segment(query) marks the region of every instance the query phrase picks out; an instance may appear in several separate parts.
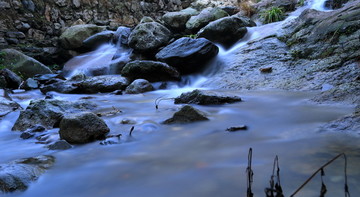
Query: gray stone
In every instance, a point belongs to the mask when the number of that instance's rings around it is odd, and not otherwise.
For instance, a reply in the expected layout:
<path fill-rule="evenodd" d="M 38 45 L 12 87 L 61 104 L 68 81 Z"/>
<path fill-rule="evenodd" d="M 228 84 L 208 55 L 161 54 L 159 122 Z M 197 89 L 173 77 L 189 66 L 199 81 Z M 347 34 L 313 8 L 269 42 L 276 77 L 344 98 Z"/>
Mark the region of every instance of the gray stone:
<path fill-rule="evenodd" d="M 32 182 L 37 180 L 40 176 L 42 174 L 47 170 L 53 166 L 55 159 L 53 156 L 37 156 L 39 157 L 28 158 L 19 160 L 6 164 L 0 164 L 0 191 L 7 193 L 7 192 L 22 191 L 26 190 Z"/>
<path fill-rule="evenodd" d="M 140 21 L 139 23 L 141 24 L 142 23 L 155 22 L 157 22 L 155 20 L 150 17 L 144 16 Z"/>
<path fill-rule="evenodd" d="M 59 39 L 61 46 L 65 49 L 76 49 L 82 47 L 83 43 L 84 40 L 91 36 L 104 30 L 105 30 L 105 27 L 88 24 L 84 24 L 86 25 L 78 25 L 72 26 L 65 30 L 62 34 Z"/>
<path fill-rule="evenodd" d="M 122 26 L 121 26 L 119 27 L 118 27 L 114 35 L 113 40 L 115 44 L 122 45 L 128 45 L 128 40 L 129 36 L 131 33 L 131 28 L 126 27 Z"/>
<path fill-rule="evenodd" d="M 2 117 L 14 111 L 22 109 L 21 108 L 21 106 L 17 103 L 13 101 L 10 99 L 5 91 L 6 90 L 0 89 L 0 117 Z"/>
<path fill-rule="evenodd" d="M 151 82 L 163 81 L 176 80 L 180 80 L 180 76 L 179 72 L 165 63 L 153 61 L 143 60 L 135 60 L 137 61 L 133 61 L 126 64 L 122 71 L 122 75 L 131 79 L 131 80 L 140 79 L 145 79 Z"/>
<path fill-rule="evenodd" d="M 63 140 L 59 140 L 61 141 L 58 141 L 54 143 L 47 146 L 48 149 L 51 150 L 66 150 L 72 148 L 71 143 L 70 145 L 67 141 Z"/>
<path fill-rule="evenodd" d="M 206 26 L 199 31 L 197 35 L 199 36 L 197 37 L 203 37 L 213 42 L 222 44 L 226 46 L 230 46 L 236 42 L 240 39 L 244 37 L 247 32 L 247 29 L 245 23 L 240 18 L 236 17 L 225 17 L 212 22 L 211 22 Z"/>
<path fill-rule="evenodd" d="M 110 43 L 115 33 L 116 32 L 110 31 L 104 31 L 95 34 L 87 38 L 83 41 L 83 47 L 84 47 L 90 50 L 94 50 L 98 48 L 100 46 L 104 44 Z"/>
<path fill-rule="evenodd" d="M 263 0 L 254 5 L 254 8 L 257 9 L 258 13 L 259 13 L 269 8 L 274 7 L 279 7 L 283 9 L 285 11 L 294 11 L 296 6 L 297 2 L 296 0 Z"/>
<path fill-rule="evenodd" d="M 20 136 L 20 138 L 25 139 L 29 139 L 35 136 L 35 134 L 27 131 L 24 131 Z"/>
<path fill-rule="evenodd" d="M 110 130 L 104 121 L 93 113 L 87 112 L 82 113 L 70 114 L 66 116 L 61 120 L 60 125 L 60 129 L 59 133 L 61 138 L 72 144 L 81 144 L 90 142 L 101 139 L 105 139 L 105 136 Z"/>
<path fill-rule="evenodd" d="M 37 74 L 48 74 L 53 72 L 47 67 L 38 61 L 16 50 L 12 49 L 4 49 L 0 51 L 2 55 L 1 55 L 3 59 L 3 64 L 7 66 L 7 68 L 17 73 L 19 73 L 25 78 L 30 78 Z"/>
<path fill-rule="evenodd" d="M 147 23 L 144 23 L 137 25 L 130 35 L 128 45 L 132 48 L 138 51 L 145 52 L 155 52 L 161 47 L 167 45 L 171 38 L 172 38 L 172 34 L 170 30 L 169 30 L 164 26 L 156 22 L 151 22 Z"/>
<path fill-rule="evenodd" d="M 206 116 L 205 113 L 200 111 L 189 105 L 186 105 L 183 107 L 177 112 L 173 115 L 173 117 L 164 121 L 163 124 L 170 124 L 189 123 L 198 121 L 202 121 L 209 120 Z"/>
<path fill-rule="evenodd" d="M 13 89 L 17 89 L 19 88 L 21 83 L 22 83 L 22 79 L 17 75 L 15 73 L 8 69 L 4 69 L 0 70 L 0 75 L 4 77 L 6 81 L 7 86 L 5 87 Z"/>
<path fill-rule="evenodd" d="M 22 89 L 28 90 L 40 88 L 39 87 L 38 81 L 35 80 L 31 78 L 27 78 L 29 79 L 25 80 L 21 86 Z"/>
<path fill-rule="evenodd" d="M 149 81 L 148 81 L 144 79 L 138 79 L 134 81 L 126 88 L 125 93 L 128 94 L 137 94 L 146 92 L 155 90 L 154 89 L 154 88 Z"/>
<path fill-rule="evenodd" d="M 192 8 L 188 8 L 177 12 L 169 12 L 162 16 L 162 20 L 163 20 L 166 26 L 173 30 L 180 31 L 181 31 L 185 30 L 187 21 L 191 18 L 190 17 L 198 14 L 198 11 Z"/>
<path fill-rule="evenodd" d="M 89 93 L 108 92 L 112 92 L 118 90 L 125 90 L 125 89 L 129 84 L 130 83 L 127 78 L 123 77 L 119 75 L 104 75 L 100 76 L 88 77 L 85 80 L 75 84 L 75 85 L 79 87 L 76 92 L 83 93 Z"/>
<path fill-rule="evenodd" d="M 195 33 L 210 22 L 228 16 L 228 15 L 225 11 L 220 8 L 208 8 L 203 10 L 202 10 L 199 15 L 193 16 L 188 20 L 186 24 L 186 28 L 190 30 L 191 32 Z"/>
<path fill-rule="evenodd" d="M 234 94 L 226 93 L 214 92 L 216 91 L 200 90 L 197 89 L 193 91 L 181 94 L 179 97 L 175 98 L 175 104 L 186 103 L 184 104 L 189 104 L 210 105 L 215 105 L 228 103 L 232 103 L 241 101 L 241 98 Z"/>
<path fill-rule="evenodd" d="M 96 105 L 87 101 L 73 101 L 75 102 L 50 99 L 44 100 L 32 100 L 26 110 L 20 112 L 20 116 L 16 121 L 12 129 L 16 131 L 23 131 L 37 125 L 41 125 L 48 129 L 56 128 L 59 124 L 64 115 L 69 114 L 85 111 L 95 110 Z"/>
<path fill-rule="evenodd" d="M 165 62 L 171 66 L 175 67 L 181 74 L 188 74 L 198 72 L 205 68 L 207 62 L 217 54 L 219 50 L 217 46 L 205 38 L 193 39 L 186 37 L 184 37 L 177 40 L 169 45 L 165 47 L 156 54 L 156 58 L 161 61 Z"/>

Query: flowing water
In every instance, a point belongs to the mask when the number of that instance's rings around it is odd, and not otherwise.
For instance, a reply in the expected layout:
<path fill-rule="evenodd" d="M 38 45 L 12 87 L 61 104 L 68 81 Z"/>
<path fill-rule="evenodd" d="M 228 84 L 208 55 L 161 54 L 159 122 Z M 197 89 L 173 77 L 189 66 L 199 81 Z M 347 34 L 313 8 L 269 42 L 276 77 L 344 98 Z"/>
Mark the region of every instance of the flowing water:
<path fill-rule="evenodd" d="M 162 100 L 156 110 L 154 102 L 158 97 L 171 98 L 193 89 L 204 80 L 206 76 L 188 77 L 190 86 L 179 88 L 149 92 L 144 94 L 130 95 L 97 94 L 93 95 L 71 95 L 54 93 L 55 99 L 74 100 L 86 99 L 99 105 L 99 112 L 111 111 L 114 107 L 121 110 L 120 114 L 102 117 L 111 129 L 110 134 L 123 134 L 117 144 L 102 145 L 98 142 L 75 146 L 71 149 L 64 151 L 50 151 L 40 144 L 35 144 L 35 139 L 25 140 L 20 139 L 20 133 L 10 131 L 19 114 L 18 112 L 12 113 L 0 120 L 0 146 L 1 164 L 16 159 L 44 154 L 56 156 L 55 166 L 48 171 L 25 192 L 6 195 L 23 197 L 44 196 L 60 197 L 67 196 L 85 197 L 92 196 L 146 196 L 150 197 L 169 196 L 176 197 L 197 196 L 246 196 L 246 173 L 248 148 L 253 148 L 253 164 L 254 178 L 253 189 L 255 196 L 264 196 L 264 188 L 268 187 L 274 157 L 278 154 L 280 161 L 281 179 L 284 192 L 287 197 L 293 192 L 319 167 L 339 153 L 345 152 L 348 156 L 348 175 L 350 191 L 354 197 L 360 190 L 360 171 L 358 167 L 360 163 L 360 147 L 357 137 L 340 133 L 319 133 L 319 126 L 354 111 L 353 106 L 335 105 L 318 105 L 308 101 L 315 93 L 306 92 L 261 91 L 257 92 L 231 92 L 238 94 L 244 101 L 239 103 L 213 106 L 195 106 L 208 114 L 210 121 L 176 125 L 164 125 L 160 123 L 173 115 L 181 106 L 173 104 L 173 100 Z M 338 160 L 325 169 L 325 182 L 328 187 L 328 196 L 333 197 L 343 196 L 344 181 L 343 174 L 343 160 Z M 222 50 L 216 61 L 222 58 L 231 58 L 231 51 L 244 44 L 244 40 L 250 40 L 263 36 L 261 27 L 250 28 L 248 37 L 228 51 Z M 31 99 L 45 98 L 38 90 L 10 95 L 25 108 Z M 319 196 L 321 183 L 318 176 L 296 196 Z M 248 126 L 248 131 L 227 132 L 226 128 L 244 124 Z M 56 141 L 58 128 L 48 131 L 52 136 Z M 131 137 L 127 134 L 132 126 L 136 127 Z M 109 47 L 102 50 L 116 53 Z M 126 119 L 132 124 L 122 124 Z M 277 23 L 264 28 L 272 28 Z"/>

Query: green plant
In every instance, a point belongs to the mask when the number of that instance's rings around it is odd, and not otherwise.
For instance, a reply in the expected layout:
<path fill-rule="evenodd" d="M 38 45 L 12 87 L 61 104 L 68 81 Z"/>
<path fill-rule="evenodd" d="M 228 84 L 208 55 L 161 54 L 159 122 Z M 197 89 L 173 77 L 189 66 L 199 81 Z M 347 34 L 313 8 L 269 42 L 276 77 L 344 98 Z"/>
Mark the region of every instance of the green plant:
<path fill-rule="evenodd" d="M 300 6 L 301 7 L 305 5 L 305 0 L 298 0 L 298 3 L 297 1 L 298 6 Z"/>
<path fill-rule="evenodd" d="M 276 7 L 272 7 L 268 10 L 263 11 L 260 15 L 263 19 L 265 24 L 279 21 L 283 20 L 285 15 L 283 9 L 284 8 Z"/>
<path fill-rule="evenodd" d="M 186 35 L 183 37 L 188 37 L 192 39 L 196 39 L 197 37 L 197 35 L 195 34 L 189 34 L 191 35 Z"/>

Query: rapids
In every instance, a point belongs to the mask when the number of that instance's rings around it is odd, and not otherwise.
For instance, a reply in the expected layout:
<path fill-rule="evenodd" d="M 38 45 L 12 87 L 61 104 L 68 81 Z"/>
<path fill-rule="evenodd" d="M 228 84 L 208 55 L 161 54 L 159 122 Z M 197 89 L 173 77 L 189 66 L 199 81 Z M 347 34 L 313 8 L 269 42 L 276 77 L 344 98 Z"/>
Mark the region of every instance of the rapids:
<path fill-rule="evenodd" d="M 249 34 L 229 50 L 222 49 L 205 74 L 185 77 L 181 84 L 174 84 L 167 90 L 161 90 L 135 95 L 96 94 L 92 95 L 73 95 L 53 93 L 56 99 L 75 100 L 86 98 L 100 106 L 99 112 L 109 111 L 114 107 L 121 110 L 120 114 L 103 117 L 111 130 L 110 134 L 123 134 L 118 144 L 100 146 L 99 141 L 83 145 L 77 145 L 67 151 L 50 151 L 40 144 L 35 144 L 36 139 L 22 140 L 19 132 L 12 132 L 11 129 L 20 112 L 11 113 L 0 120 L 0 147 L 1 163 L 9 162 L 15 159 L 41 155 L 52 155 L 56 157 L 56 165 L 44 174 L 23 193 L 12 193 L 5 196 L 19 196 L 23 197 L 44 196 L 58 197 L 69 196 L 83 197 L 112 196 L 146 196 L 150 197 L 169 196 L 175 197 L 194 196 L 216 196 L 229 197 L 246 195 L 246 173 L 248 148 L 253 148 L 253 164 L 254 178 L 253 189 L 255 196 L 264 196 L 264 187 L 268 187 L 274 156 L 279 155 L 282 185 L 285 195 L 289 196 L 293 192 L 319 167 L 339 153 L 344 152 L 348 155 L 348 177 L 350 192 L 354 195 L 360 192 L 360 172 L 358 167 L 360 163 L 360 147 L 357 137 L 340 133 L 319 132 L 319 126 L 354 111 L 353 106 L 339 105 L 320 105 L 309 102 L 314 92 L 255 91 L 237 92 L 244 102 L 217 106 L 195 106 L 208 114 L 210 121 L 179 125 L 162 125 L 161 122 L 170 117 L 180 106 L 174 105 L 172 100 L 164 100 L 160 102 L 159 109 L 155 109 L 154 101 L 159 97 L 172 98 L 201 86 L 202 82 L 218 69 L 217 62 L 224 58 L 231 58 L 231 53 L 251 40 L 265 36 L 266 30 L 280 28 L 283 22 L 249 28 Z M 343 161 L 338 160 L 325 169 L 325 181 L 328 191 L 326 196 L 335 197 L 342 196 L 344 184 L 343 171 Z M 25 108 L 32 99 L 45 98 L 38 90 L 12 94 L 13 99 Z M 321 183 L 318 177 L 304 188 L 297 196 L 309 197 L 319 195 Z M 101 50 L 101 57 L 111 61 L 109 53 L 113 54 L 117 51 L 111 46 L 107 46 L 77 59 L 94 61 L 93 56 L 101 58 L 96 54 Z M 226 128 L 244 124 L 248 126 L 248 131 L 226 132 Z M 305 6 L 322 10 L 317 1 Z M 135 124 L 121 124 L 122 120 L 131 120 Z M 136 126 L 131 137 L 127 134 L 132 126 Z M 57 139 L 57 128 L 49 131 Z M 297 16 L 296 11 L 288 20 Z M 89 68 L 92 64 L 82 64 Z M 126 52 L 122 58 L 126 58 Z"/>

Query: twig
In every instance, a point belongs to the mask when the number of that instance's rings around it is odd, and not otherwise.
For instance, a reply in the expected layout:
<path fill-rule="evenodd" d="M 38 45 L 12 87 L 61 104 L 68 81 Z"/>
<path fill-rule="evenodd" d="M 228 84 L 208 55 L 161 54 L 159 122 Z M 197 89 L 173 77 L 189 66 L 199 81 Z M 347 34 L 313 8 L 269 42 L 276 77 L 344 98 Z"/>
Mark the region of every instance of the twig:
<path fill-rule="evenodd" d="M 129 136 L 132 136 L 132 133 L 134 129 L 134 126 L 132 126 L 129 133 Z"/>
<path fill-rule="evenodd" d="M 248 166 L 246 170 L 247 176 L 247 197 L 253 197 L 252 189 L 253 177 L 254 174 L 252 170 L 252 148 L 249 149 L 248 158 Z"/>

